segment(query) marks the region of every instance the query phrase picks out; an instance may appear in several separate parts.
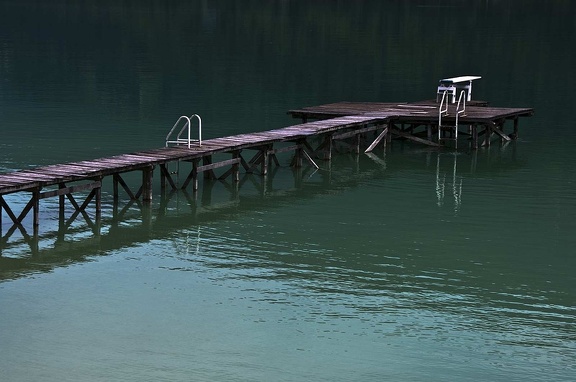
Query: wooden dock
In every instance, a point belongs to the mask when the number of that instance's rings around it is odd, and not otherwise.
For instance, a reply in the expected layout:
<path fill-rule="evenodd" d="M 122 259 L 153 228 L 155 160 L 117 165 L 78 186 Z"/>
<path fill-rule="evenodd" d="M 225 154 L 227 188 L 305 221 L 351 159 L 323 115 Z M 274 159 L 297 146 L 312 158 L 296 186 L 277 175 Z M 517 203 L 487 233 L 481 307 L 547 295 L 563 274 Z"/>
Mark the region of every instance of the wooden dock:
<path fill-rule="evenodd" d="M 480 102 L 471 102 L 456 124 L 456 108 L 450 104 L 443 116 L 443 122 L 439 122 L 439 105 L 432 100 L 412 103 L 364 103 L 342 102 L 288 111 L 293 117 L 303 119 L 302 123 L 274 130 L 210 139 L 191 146 L 165 147 L 109 157 L 40 167 L 0 174 L 0 247 L 18 228 L 24 237 L 28 235 L 22 222 L 32 210 L 34 235 L 38 235 L 40 199 L 59 196 L 61 219 L 64 219 L 64 205 L 66 198 L 76 211 L 67 221 L 72 221 L 80 214 L 86 215 L 85 209 L 92 201 L 95 206 L 97 222 L 101 216 L 101 191 L 103 178 L 112 176 L 114 199 L 118 200 L 121 187 L 130 199 L 150 203 L 152 196 L 153 175 L 155 168 L 159 168 L 162 189 L 185 189 L 191 185 L 193 191 L 198 190 L 198 178 L 201 173 L 205 179 L 225 179 L 231 177 L 234 182 L 238 182 L 241 169 L 248 173 L 256 171 L 265 176 L 273 164 L 278 165 L 277 153 L 294 152 L 291 167 L 302 167 L 304 163 L 317 168 L 316 160 L 331 160 L 336 142 L 341 142 L 357 153 L 371 151 L 379 144 L 384 145 L 394 139 L 408 140 L 431 146 L 440 147 L 449 144 L 452 139 L 456 145 L 459 131 L 470 144 L 471 149 L 489 145 L 494 137 L 502 141 L 509 141 L 518 138 L 518 118 L 533 114 L 530 108 L 491 108 Z M 20 213 L 15 213 L 4 196 L 15 193 L 30 193 L 30 199 Z M 174 162 L 191 162 L 189 172 L 181 183 L 177 184 L 167 166 Z M 142 181 L 137 191 L 133 191 L 122 178 L 123 174 L 136 171 L 142 172 Z M 2 232 L 2 216 L 9 218 L 12 224 L 4 236 Z M 89 193 L 80 204 L 72 195 L 81 191 Z M 505 133 L 505 124 L 508 120 L 513 122 L 511 134 Z M 219 168 L 227 168 L 218 177 L 214 170 Z"/>

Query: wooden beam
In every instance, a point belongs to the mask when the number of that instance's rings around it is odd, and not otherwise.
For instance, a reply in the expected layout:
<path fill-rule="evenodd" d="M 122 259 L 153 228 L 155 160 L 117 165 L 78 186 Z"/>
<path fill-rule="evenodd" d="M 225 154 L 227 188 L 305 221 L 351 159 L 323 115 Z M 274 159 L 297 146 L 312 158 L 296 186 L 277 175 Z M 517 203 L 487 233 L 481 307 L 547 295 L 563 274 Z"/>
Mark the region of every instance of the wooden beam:
<path fill-rule="evenodd" d="M 174 190 L 178 189 L 173 180 L 170 173 L 167 168 L 166 164 L 160 164 L 161 180 L 161 188 L 165 190 L 165 184 L 166 180 L 167 180 L 173 190 Z"/>
<path fill-rule="evenodd" d="M 403 131 L 396 129 L 392 129 L 389 131 L 394 134 L 405 138 L 416 142 L 435 147 L 440 147 L 441 145 L 435 142 L 429 141 L 412 135 Z"/>
<path fill-rule="evenodd" d="M 377 137 L 372 143 L 365 151 L 365 153 L 371 152 L 378 144 L 383 138 L 385 138 L 388 132 L 388 128 L 386 127 Z"/>
<path fill-rule="evenodd" d="M 500 136 L 503 140 L 507 141 L 511 141 L 511 138 L 507 135 L 501 130 L 500 130 L 496 124 L 492 123 L 492 124 L 491 128 L 493 132 Z"/>
<path fill-rule="evenodd" d="M 307 159 L 309 163 L 317 169 L 319 169 L 319 166 L 318 166 L 307 152 L 306 150 L 302 149 L 302 153 L 306 159 Z"/>
<path fill-rule="evenodd" d="M 0 196 L 0 206 L 3 207 L 9 217 L 15 225 L 21 226 L 21 224 L 20 222 L 2 196 L 1 194 Z"/>
<path fill-rule="evenodd" d="M 120 174 L 118 172 L 117 174 L 113 174 L 113 180 L 115 184 L 115 188 L 114 192 L 116 200 L 117 200 L 118 196 L 118 189 L 117 184 L 120 184 L 125 191 L 132 200 L 139 198 L 135 196 L 122 178 Z"/>

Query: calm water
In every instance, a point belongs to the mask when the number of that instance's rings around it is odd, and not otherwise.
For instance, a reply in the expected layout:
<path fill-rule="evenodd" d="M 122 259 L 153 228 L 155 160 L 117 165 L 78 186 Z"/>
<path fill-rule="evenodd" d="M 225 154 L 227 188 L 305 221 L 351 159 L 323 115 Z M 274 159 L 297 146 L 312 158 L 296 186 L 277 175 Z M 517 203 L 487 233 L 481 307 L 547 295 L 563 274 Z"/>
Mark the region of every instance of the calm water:
<path fill-rule="evenodd" d="M 372 1 L 197 1 L 165 2 L 97 1 L 0 1 L 0 171 L 91 158 L 162 146 L 165 135 L 179 115 L 200 113 L 206 138 L 290 126 L 286 110 L 336 101 L 409 101 L 432 98 L 439 78 L 458 75 L 481 75 L 473 94 L 497 106 L 535 107 L 535 117 L 520 120 L 520 139 L 514 143 L 471 152 L 437 151 L 398 142 L 372 156 L 342 154 L 316 172 L 292 173 L 288 157 L 281 157 L 282 166 L 265 178 L 246 176 L 236 197 L 224 185 L 204 183 L 197 195 L 179 192 L 162 200 L 157 183 L 153 207 L 142 211 L 134 204 L 113 220 L 110 184 L 106 182 L 101 235 L 96 237 L 83 219 L 75 221 L 64 236 L 58 235 L 57 199 L 42 201 L 39 250 L 36 254 L 17 231 L 0 253 L 0 373 L 3 381 L 145 380 L 257 381 L 419 381 L 570 381 L 576 374 L 576 248 L 575 133 L 572 115 L 576 35 L 576 3 L 560 0 L 543 2 L 430 1 L 394 2 Z M 11 204 L 23 206 L 27 201 L 11 195 Z M 4 214 L 3 233 L 10 227 Z"/>

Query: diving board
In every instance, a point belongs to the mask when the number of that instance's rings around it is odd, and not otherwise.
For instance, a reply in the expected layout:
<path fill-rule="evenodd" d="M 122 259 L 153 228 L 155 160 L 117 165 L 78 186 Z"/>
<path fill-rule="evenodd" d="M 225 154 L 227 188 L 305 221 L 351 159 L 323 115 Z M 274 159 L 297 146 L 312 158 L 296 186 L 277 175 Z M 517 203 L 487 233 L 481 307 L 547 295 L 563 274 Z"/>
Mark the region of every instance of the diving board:
<path fill-rule="evenodd" d="M 459 76 L 456 77 L 441 79 L 438 86 L 437 91 L 437 102 L 439 102 L 442 98 L 443 93 L 446 92 L 451 96 L 450 102 L 455 104 L 459 90 L 464 90 L 467 96 L 466 101 L 472 101 L 472 81 L 476 80 L 481 78 L 481 76 Z"/>

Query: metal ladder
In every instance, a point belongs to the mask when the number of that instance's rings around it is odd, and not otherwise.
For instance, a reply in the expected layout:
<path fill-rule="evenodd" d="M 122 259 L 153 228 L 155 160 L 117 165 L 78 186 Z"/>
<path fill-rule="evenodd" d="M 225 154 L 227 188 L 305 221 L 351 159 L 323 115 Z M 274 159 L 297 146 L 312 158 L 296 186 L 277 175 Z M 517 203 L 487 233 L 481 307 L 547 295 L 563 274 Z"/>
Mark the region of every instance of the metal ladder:
<path fill-rule="evenodd" d="M 465 116 L 466 104 L 466 92 L 462 90 L 459 96 L 458 101 L 455 112 L 455 125 L 442 125 L 442 118 L 448 115 L 448 105 L 447 92 L 449 91 L 444 91 L 443 93 L 441 102 L 439 108 L 438 131 L 438 142 L 445 140 L 452 140 L 456 142 L 458 138 L 458 134 L 459 116 Z M 442 137 L 442 129 L 451 129 L 448 131 L 453 131 L 453 135 L 450 137 Z"/>
<path fill-rule="evenodd" d="M 202 122 L 200 117 L 198 114 L 194 114 L 191 116 L 180 116 L 166 137 L 166 147 L 173 145 L 186 145 L 189 149 L 193 143 L 198 143 L 199 146 L 201 146 L 202 140 Z M 192 121 L 195 117 L 198 121 L 198 139 L 192 139 L 191 136 Z M 181 125 L 182 125 L 175 139 L 170 139 L 174 131 Z M 182 137 L 182 135 L 186 130 L 187 134 L 185 138 Z"/>

